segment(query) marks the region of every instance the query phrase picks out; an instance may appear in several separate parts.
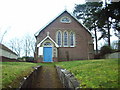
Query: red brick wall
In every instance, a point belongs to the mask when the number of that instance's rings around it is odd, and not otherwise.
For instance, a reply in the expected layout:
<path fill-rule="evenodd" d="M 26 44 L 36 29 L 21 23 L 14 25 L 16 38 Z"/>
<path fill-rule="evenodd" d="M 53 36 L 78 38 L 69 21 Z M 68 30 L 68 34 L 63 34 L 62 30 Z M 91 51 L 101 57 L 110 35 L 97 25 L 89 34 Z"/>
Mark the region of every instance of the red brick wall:
<path fill-rule="evenodd" d="M 42 57 L 38 57 L 39 58 L 35 61 L 38 62 L 36 63 L 43 62 L 43 58 Z M 58 58 L 53 57 L 53 62 L 58 62 Z"/>
<path fill-rule="evenodd" d="M 53 62 L 58 62 L 58 58 L 54 57 L 53 58 Z"/>
<path fill-rule="evenodd" d="M 36 63 L 43 62 L 43 58 L 42 57 L 38 57 L 37 61 L 38 62 Z"/>
<path fill-rule="evenodd" d="M 76 42 L 76 46 L 71 48 L 69 47 L 60 47 L 58 51 L 58 57 L 59 61 L 64 61 L 69 59 L 70 60 L 88 59 L 88 57 L 93 58 L 93 53 L 92 55 L 88 55 L 90 54 L 88 53 L 93 51 L 93 44 L 91 48 L 90 45 L 87 43 L 92 40 L 92 38 L 88 31 L 74 19 L 67 13 L 65 13 L 63 14 L 53 22 L 49 26 L 45 28 L 46 29 L 42 31 L 37 38 L 37 44 L 46 37 L 48 31 L 49 33 L 50 31 L 50 36 L 55 42 L 56 40 L 56 32 L 59 30 L 61 30 L 63 33 L 66 29 L 69 33 L 71 31 L 75 32 L 76 41 L 74 42 Z M 60 21 L 61 17 L 63 17 L 64 16 L 69 16 L 67 17 L 71 18 L 72 22 L 70 24 L 68 23 L 61 23 Z"/>

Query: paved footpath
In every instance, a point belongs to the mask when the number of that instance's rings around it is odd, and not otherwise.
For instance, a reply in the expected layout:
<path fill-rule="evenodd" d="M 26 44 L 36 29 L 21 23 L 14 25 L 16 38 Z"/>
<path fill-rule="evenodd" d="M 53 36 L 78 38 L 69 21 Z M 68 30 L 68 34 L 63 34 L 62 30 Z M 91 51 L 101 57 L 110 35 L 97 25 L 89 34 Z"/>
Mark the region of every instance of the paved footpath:
<path fill-rule="evenodd" d="M 42 66 L 42 67 L 38 74 L 38 79 L 37 80 L 32 87 L 35 88 L 63 88 L 63 86 L 60 81 L 55 67 L 53 66 Z"/>

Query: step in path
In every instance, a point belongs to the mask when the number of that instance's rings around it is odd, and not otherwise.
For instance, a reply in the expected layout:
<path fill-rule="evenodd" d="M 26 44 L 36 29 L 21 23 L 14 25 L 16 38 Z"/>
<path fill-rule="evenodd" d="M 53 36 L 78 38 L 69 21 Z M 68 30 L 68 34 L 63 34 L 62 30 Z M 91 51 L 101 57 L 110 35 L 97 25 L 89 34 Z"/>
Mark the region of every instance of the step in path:
<path fill-rule="evenodd" d="M 52 66 L 42 66 L 37 76 L 37 80 L 36 81 L 32 87 L 33 88 L 63 88 L 63 86 L 60 81 L 55 67 L 51 65 Z"/>

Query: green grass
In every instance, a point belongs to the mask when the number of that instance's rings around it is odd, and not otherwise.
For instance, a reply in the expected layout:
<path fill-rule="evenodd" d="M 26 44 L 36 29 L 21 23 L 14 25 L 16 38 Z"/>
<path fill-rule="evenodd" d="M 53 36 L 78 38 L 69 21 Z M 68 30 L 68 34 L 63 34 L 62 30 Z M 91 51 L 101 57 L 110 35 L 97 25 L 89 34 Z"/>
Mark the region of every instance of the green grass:
<path fill-rule="evenodd" d="M 33 69 L 32 67 L 35 66 L 37 66 L 37 64 L 33 63 L 17 62 L 4 62 L 0 63 L 1 65 L 2 63 L 2 88 L 6 88 L 10 85 L 11 86 L 15 86 L 12 88 L 17 88 L 19 83 L 17 82 L 20 82 L 21 79 L 23 79 L 23 77 L 29 75 L 31 71 L 32 73 Z"/>
<path fill-rule="evenodd" d="M 2 82 L 2 88 L 6 88 L 10 86 L 12 86 L 12 88 L 18 88 L 19 84 L 19 82 L 24 78 L 22 77 L 27 76 L 35 69 L 31 68 L 33 67 L 41 65 L 43 66 L 46 65 L 50 65 L 48 66 L 53 65 L 55 64 L 51 63 L 35 63 L 21 62 L 0 62 L 0 67 L 3 67 L 1 68 L 3 69 L 0 68 L 0 70 L 1 70 L 3 71 L 0 71 L 2 73 L 2 78 L 0 78 L 0 82 L 1 80 Z M 1 82 L 0 83 L 1 86 Z"/>
<path fill-rule="evenodd" d="M 100 60 L 89 60 L 77 61 L 61 62 L 55 64 L 58 66 L 62 66 L 60 67 L 65 68 L 74 74 L 77 79 L 78 79 L 80 83 L 80 87 L 83 88 L 118 88 L 118 59 L 102 59 Z"/>
<path fill-rule="evenodd" d="M 0 78 L 1 81 L 2 79 L 2 87 L 5 88 L 9 86 L 9 85 L 13 87 L 13 88 L 17 88 L 19 85 L 19 83 L 23 77 L 28 75 L 33 71 L 32 67 L 34 66 L 43 65 L 57 65 L 63 67 L 61 68 L 65 68 L 74 74 L 76 78 L 80 81 L 80 87 L 85 88 L 117 88 L 118 86 L 118 60 L 116 59 L 103 59 L 99 60 L 88 60 L 74 61 L 64 62 L 46 63 L 36 63 L 18 62 L 0 62 L 0 66 L 2 66 L 2 78 Z"/>

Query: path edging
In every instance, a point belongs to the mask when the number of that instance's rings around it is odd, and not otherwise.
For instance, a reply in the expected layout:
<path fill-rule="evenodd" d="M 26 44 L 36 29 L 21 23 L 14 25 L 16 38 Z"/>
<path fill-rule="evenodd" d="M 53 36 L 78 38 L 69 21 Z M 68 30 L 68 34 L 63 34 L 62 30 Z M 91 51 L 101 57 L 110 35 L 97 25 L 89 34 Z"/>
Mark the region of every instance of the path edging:
<path fill-rule="evenodd" d="M 67 70 L 62 68 L 58 66 L 56 66 L 57 72 L 59 76 L 60 80 L 66 89 L 67 88 L 73 88 L 75 90 L 79 90 L 80 89 L 79 86 L 80 84 L 71 72 L 67 71 Z"/>
<path fill-rule="evenodd" d="M 20 90 L 24 88 L 29 88 L 33 85 L 31 85 L 27 83 L 31 83 L 35 81 L 36 79 L 36 77 L 38 72 L 38 68 L 39 69 L 43 66 L 36 66 L 38 67 L 33 67 L 34 69 L 28 76 L 23 78 L 22 82 L 20 82 L 20 85 L 18 89 L 16 90 Z"/>

